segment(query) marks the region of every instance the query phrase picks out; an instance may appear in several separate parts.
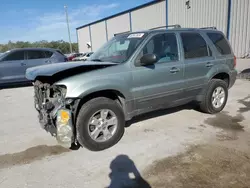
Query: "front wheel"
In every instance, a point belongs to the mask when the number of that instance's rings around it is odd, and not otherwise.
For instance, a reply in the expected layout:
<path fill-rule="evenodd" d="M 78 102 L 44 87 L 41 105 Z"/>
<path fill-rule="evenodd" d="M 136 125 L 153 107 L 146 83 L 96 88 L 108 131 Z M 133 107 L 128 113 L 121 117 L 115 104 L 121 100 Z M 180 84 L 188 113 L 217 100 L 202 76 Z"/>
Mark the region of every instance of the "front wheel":
<path fill-rule="evenodd" d="M 80 144 L 90 150 L 94 151 L 98 151 L 106 149 L 116 144 L 120 140 L 124 133 L 125 121 L 124 113 L 120 105 L 115 101 L 108 98 L 103 97 L 99 97 L 91 100 L 85 103 L 81 108 L 78 115 L 76 125 L 77 135 L 77 139 Z"/>
<path fill-rule="evenodd" d="M 200 105 L 201 110 L 206 113 L 213 114 L 222 111 L 226 104 L 228 96 L 228 91 L 227 84 L 225 81 L 218 79 L 213 79 L 209 82 L 208 86 L 207 91 Z"/>

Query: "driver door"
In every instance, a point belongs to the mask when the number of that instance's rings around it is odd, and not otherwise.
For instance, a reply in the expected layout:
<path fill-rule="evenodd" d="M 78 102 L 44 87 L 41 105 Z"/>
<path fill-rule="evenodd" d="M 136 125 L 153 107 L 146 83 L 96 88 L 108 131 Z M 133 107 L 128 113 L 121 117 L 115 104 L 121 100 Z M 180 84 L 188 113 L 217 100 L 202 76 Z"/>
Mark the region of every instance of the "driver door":
<path fill-rule="evenodd" d="M 147 111 L 151 109 L 157 109 L 163 106 L 170 106 L 174 104 L 179 102 L 179 100 L 183 98 L 183 93 L 185 84 L 184 77 L 184 62 L 180 59 L 179 50 L 180 48 L 177 41 L 177 37 L 175 33 L 163 33 L 155 35 L 146 43 L 137 59 L 139 60 L 143 55 L 148 54 L 155 54 L 158 60 L 155 64 L 146 66 L 135 65 L 133 72 L 133 90 L 132 90 L 135 101 L 136 108 L 139 112 L 142 111 Z"/>

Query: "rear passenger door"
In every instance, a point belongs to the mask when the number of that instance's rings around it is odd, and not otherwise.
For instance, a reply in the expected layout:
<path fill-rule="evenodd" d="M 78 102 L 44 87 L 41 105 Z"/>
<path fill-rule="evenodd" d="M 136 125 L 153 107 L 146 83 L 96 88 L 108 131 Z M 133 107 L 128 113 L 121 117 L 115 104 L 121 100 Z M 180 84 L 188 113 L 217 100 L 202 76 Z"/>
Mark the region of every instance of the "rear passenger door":
<path fill-rule="evenodd" d="M 27 50 L 26 53 L 26 68 L 37 66 L 43 65 L 51 63 L 49 60 L 49 55 L 51 56 L 52 54 L 48 54 L 53 52 L 49 52 L 41 50 Z"/>
<path fill-rule="evenodd" d="M 173 104 L 179 100 L 183 98 L 184 79 L 184 65 L 179 56 L 179 48 L 176 35 L 175 33 L 161 33 L 153 36 L 146 44 L 141 51 L 136 61 L 139 61 L 143 55 L 148 54 L 154 54 L 158 57 L 158 61 L 153 65 L 143 66 L 139 65 L 135 65 L 133 72 L 133 90 L 132 92 L 135 99 L 136 108 L 141 112 L 147 111 L 146 109 L 154 108 L 159 108 L 163 106 L 168 106 Z"/>
<path fill-rule="evenodd" d="M 209 47 L 205 39 L 200 33 L 196 32 L 182 32 L 181 31 L 180 36 L 182 43 L 183 53 L 183 57 L 185 65 L 185 74 L 184 78 L 186 81 L 185 95 L 190 97 L 195 96 L 200 92 L 206 83 L 207 79 L 207 75 L 212 68 L 213 68 L 214 58 L 212 55 L 211 49 Z"/>

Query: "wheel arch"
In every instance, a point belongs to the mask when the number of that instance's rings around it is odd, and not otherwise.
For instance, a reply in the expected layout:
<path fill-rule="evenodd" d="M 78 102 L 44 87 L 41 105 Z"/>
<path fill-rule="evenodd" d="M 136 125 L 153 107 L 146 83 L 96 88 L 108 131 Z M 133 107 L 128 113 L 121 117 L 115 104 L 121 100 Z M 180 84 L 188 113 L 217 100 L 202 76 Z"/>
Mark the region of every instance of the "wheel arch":
<path fill-rule="evenodd" d="M 210 75 L 208 78 L 204 87 L 196 98 L 196 101 L 200 102 L 205 94 L 208 86 L 209 82 L 214 79 L 218 79 L 226 81 L 228 89 L 230 85 L 230 74 L 225 71 L 221 71 L 221 72 L 216 71 L 216 72 L 213 73 L 215 74 Z"/>
<path fill-rule="evenodd" d="M 230 83 L 230 75 L 226 72 L 220 72 L 212 76 L 210 80 L 215 79 L 219 79 L 225 81 L 227 83 L 227 87 L 229 87 Z"/>
<path fill-rule="evenodd" d="M 75 115 L 75 122 L 81 108 L 83 104 L 92 99 L 99 97 L 105 97 L 116 101 L 122 108 L 126 116 L 126 113 L 127 109 L 125 99 L 126 101 L 125 95 L 121 92 L 119 90 L 113 89 L 104 89 L 102 90 L 94 91 L 89 93 L 86 95 L 82 96 L 79 98 L 79 102 L 76 108 Z"/>

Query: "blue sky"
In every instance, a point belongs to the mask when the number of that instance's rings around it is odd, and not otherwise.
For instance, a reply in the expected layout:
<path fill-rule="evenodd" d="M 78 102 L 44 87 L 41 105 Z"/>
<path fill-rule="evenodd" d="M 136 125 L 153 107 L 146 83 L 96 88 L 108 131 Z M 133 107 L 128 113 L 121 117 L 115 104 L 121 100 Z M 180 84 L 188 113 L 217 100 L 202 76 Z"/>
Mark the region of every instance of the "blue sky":
<path fill-rule="evenodd" d="M 0 0 L 0 44 L 7 43 L 9 40 L 14 41 L 28 41 L 32 42 L 42 40 L 63 40 L 68 41 L 67 26 L 66 27 L 64 5 L 68 5 L 68 11 L 70 24 L 71 36 L 73 42 L 76 42 L 76 32 L 75 28 L 90 22 L 134 7 L 153 0 Z"/>

